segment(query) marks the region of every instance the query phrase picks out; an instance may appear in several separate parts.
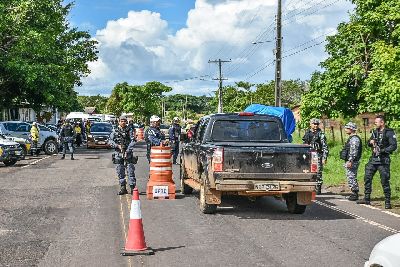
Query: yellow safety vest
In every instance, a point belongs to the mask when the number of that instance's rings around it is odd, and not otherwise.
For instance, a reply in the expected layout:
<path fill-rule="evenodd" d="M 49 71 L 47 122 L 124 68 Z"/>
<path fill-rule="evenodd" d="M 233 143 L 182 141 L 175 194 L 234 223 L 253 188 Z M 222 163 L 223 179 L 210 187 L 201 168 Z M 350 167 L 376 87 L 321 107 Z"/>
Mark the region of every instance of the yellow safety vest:
<path fill-rule="evenodd" d="M 38 141 L 39 139 L 39 131 L 37 126 L 32 126 L 30 131 L 31 139 L 34 141 Z"/>
<path fill-rule="evenodd" d="M 75 129 L 76 134 L 81 134 L 81 127 L 79 126 L 75 126 L 74 131 Z"/>

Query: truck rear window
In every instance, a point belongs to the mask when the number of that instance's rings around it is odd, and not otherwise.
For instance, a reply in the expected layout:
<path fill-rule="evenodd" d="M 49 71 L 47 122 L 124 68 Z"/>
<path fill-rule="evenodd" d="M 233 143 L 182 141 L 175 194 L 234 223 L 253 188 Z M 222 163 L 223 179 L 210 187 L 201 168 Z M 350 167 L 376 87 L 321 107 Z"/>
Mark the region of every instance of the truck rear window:
<path fill-rule="evenodd" d="M 224 141 L 247 142 L 277 142 L 281 141 L 281 137 L 280 128 L 278 123 L 274 121 L 250 120 L 252 121 L 244 120 L 219 120 L 214 122 L 211 137 L 211 141 Z"/>

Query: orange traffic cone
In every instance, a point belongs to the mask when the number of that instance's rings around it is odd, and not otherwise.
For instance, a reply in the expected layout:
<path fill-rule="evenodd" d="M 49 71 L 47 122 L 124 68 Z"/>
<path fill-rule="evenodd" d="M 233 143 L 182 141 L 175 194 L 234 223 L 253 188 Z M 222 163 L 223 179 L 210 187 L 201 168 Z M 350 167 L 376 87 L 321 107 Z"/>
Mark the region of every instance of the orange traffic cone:
<path fill-rule="evenodd" d="M 124 256 L 145 255 L 150 255 L 154 254 L 153 250 L 146 246 L 145 238 L 143 228 L 140 205 L 139 194 L 137 187 L 133 192 L 131 207 L 129 227 L 128 234 L 124 250 L 120 254 Z"/>

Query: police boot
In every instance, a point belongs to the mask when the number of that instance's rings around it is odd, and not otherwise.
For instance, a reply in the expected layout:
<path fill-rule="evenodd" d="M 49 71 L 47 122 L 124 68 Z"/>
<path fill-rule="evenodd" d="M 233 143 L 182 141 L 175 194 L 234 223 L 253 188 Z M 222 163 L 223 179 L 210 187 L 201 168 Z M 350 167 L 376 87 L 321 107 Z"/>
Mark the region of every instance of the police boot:
<path fill-rule="evenodd" d="M 71 154 L 71 160 L 74 160 L 74 156 L 75 155 Z"/>
<path fill-rule="evenodd" d="M 136 185 L 130 185 L 131 192 L 129 193 L 133 194 L 133 193 L 135 186 Z"/>
<path fill-rule="evenodd" d="M 118 195 L 121 195 L 128 194 L 128 192 L 126 188 L 126 185 L 121 185 L 120 188 L 120 192 L 119 190 Z"/>
<path fill-rule="evenodd" d="M 385 209 L 392 209 L 392 207 L 390 201 L 390 197 L 386 197 L 385 200 Z"/>
<path fill-rule="evenodd" d="M 359 191 L 353 191 L 352 193 L 348 198 L 349 201 L 357 201 L 359 199 L 358 192 Z"/>
<path fill-rule="evenodd" d="M 363 204 L 368 205 L 372 204 L 370 202 L 370 194 L 365 194 L 364 199 L 359 200 L 355 203 L 359 204 Z"/>
<path fill-rule="evenodd" d="M 321 195 L 321 189 L 322 185 L 317 185 L 316 188 L 316 193 L 317 195 Z"/>
<path fill-rule="evenodd" d="M 65 154 L 63 154 L 61 158 L 61 159 L 65 159 Z"/>

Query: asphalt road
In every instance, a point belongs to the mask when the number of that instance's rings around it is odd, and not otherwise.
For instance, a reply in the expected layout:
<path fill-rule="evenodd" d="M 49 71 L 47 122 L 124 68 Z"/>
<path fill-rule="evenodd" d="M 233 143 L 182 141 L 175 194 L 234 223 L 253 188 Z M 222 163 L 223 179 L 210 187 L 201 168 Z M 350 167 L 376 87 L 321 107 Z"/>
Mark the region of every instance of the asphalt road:
<path fill-rule="evenodd" d="M 0 266 L 216 266 L 363 266 L 375 244 L 387 236 L 400 232 L 400 218 L 384 211 L 354 204 L 337 195 L 321 195 L 302 216 L 289 214 L 284 203 L 276 199 L 267 197 L 255 202 L 239 197 L 223 197 L 223 204 L 215 215 L 202 215 L 198 208 L 198 194 L 182 197 L 178 192 L 176 200 L 146 200 L 144 195 L 148 174 L 148 166 L 143 145 L 137 150 L 140 157 L 136 172 L 141 199 L 143 221 L 147 245 L 154 249 L 156 255 L 148 256 L 122 257 L 119 253 L 124 244 L 128 227 L 131 195 L 117 196 L 118 187 L 111 159 L 111 151 L 79 149 L 75 161 L 59 159 L 59 155 L 48 157 L 42 156 L 23 161 L 11 168 L 0 165 Z M 174 165 L 174 175 L 179 192 L 178 165 Z"/>

